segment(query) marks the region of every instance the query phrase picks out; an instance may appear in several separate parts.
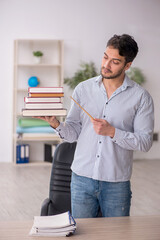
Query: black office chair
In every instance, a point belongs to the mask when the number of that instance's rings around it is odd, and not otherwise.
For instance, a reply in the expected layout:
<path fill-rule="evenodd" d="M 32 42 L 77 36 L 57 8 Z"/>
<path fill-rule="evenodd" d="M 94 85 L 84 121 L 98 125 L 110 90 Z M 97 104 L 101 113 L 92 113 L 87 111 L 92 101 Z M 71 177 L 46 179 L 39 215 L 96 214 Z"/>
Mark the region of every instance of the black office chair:
<path fill-rule="evenodd" d="M 71 211 L 71 195 L 70 191 L 71 173 L 71 169 L 70 169 L 73 159 L 76 146 L 76 142 L 72 143 L 64 142 L 57 146 L 54 154 L 51 173 L 50 184 L 49 194 L 49 198 L 45 199 L 43 203 L 42 202 L 41 212 L 41 216 L 55 215 L 68 211 L 72 212 Z"/>

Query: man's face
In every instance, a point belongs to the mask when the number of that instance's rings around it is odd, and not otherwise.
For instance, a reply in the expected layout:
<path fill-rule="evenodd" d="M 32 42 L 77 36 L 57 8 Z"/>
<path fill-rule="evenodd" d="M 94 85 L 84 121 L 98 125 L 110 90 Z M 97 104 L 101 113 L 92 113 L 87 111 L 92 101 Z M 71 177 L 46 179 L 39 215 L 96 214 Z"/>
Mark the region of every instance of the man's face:
<path fill-rule="evenodd" d="M 119 55 L 119 50 L 114 48 L 110 46 L 109 45 L 104 53 L 104 55 L 102 60 L 101 73 L 102 77 L 106 79 L 114 79 L 120 76 L 130 67 L 131 63 L 125 63 L 125 57 Z"/>

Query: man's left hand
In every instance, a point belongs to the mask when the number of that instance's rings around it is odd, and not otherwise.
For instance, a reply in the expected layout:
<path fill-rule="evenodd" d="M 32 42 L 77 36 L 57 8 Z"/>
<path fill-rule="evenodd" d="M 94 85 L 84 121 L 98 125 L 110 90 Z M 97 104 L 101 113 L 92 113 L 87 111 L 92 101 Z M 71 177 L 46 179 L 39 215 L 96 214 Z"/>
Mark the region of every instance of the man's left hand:
<path fill-rule="evenodd" d="M 109 124 L 106 120 L 102 119 L 100 119 L 94 118 L 96 119 L 91 119 L 92 123 L 93 123 L 93 127 L 95 131 L 98 135 L 109 136 L 112 138 L 114 137 L 115 133 L 115 128 Z"/>

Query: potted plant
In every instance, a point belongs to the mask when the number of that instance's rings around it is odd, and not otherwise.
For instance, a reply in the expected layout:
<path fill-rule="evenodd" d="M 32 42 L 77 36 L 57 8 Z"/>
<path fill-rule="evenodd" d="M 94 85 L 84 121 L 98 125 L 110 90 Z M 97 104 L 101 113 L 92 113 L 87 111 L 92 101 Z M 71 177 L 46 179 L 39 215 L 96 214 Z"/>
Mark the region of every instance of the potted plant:
<path fill-rule="evenodd" d="M 145 81 L 145 77 L 141 70 L 142 69 L 140 69 L 136 67 L 130 67 L 130 68 L 126 73 L 130 79 L 134 81 L 140 85 L 144 83 Z"/>
<path fill-rule="evenodd" d="M 41 57 L 42 59 L 43 53 L 40 51 L 33 51 L 33 55 L 36 63 L 40 63 L 41 61 Z"/>
<path fill-rule="evenodd" d="M 80 65 L 80 69 L 79 69 L 75 72 L 74 76 L 70 78 L 66 78 L 64 79 L 64 83 L 70 86 L 71 89 L 73 89 L 81 82 L 90 78 L 97 76 L 98 74 L 96 70 L 95 65 L 93 62 L 88 63 L 82 62 Z"/>
<path fill-rule="evenodd" d="M 93 77 L 97 76 L 98 74 L 96 70 L 95 66 L 93 62 L 88 63 L 82 62 L 80 65 L 80 69 L 78 69 L 75 73 L 73 77 L 69 78 L 65 78 L 64 81 L 65 84 L 69 85 L 70 88 L 73 89 L 81 82 Z M 141 84 L 145 82 L 145 77 L 141 70 L 142 69 L 140 69 L 136 67 L 130 67 L 130 68 L 126 73 L 129 77 L 132 80 L 141 85 Z"/>

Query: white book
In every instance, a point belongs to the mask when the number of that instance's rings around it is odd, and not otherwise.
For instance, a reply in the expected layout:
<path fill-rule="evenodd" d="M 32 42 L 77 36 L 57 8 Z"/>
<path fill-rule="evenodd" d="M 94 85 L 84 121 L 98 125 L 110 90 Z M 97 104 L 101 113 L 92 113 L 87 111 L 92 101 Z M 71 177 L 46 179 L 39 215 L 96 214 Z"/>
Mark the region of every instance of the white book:
<path fill-rule="evenodd" d="M 22 109 L 22 116 L 26 117 L 28 116 L 32 117 L 31 116 L 35 117 L 33 116 L 66 116 L 67 114 L 67 110 L 65 109 Z"/>
<path fill-rule="evenodd" d="M 26 109 L 58 109 L 63 108 L 63 104 L 61 103 L 44 103 L 38 102 L 40 103 L 26 103 L 25 106 Z"/>
<path fill-rule="evenodd" d="M 49 216 L 35 216 L 34 218 L 34 222 L 33 226 L 37 228 L 59 228 L 66 227 L 72 225 L 76 224 L 75 223 L 75 220 L 74 222 L 73 218 L 69 212 L 69 211 L 61 214 L 60 214 Z"/>
<path fill-rule="evenodd" d="M 72 225 L 69 226 L 60 228 L 54 228 L 56 229 L 52 228 L 36 228 L 37 232 L 42 233 L 58 233 L 63 232 L 74 231 L 75 229 L 75 225 L 70 226 Z"/>
<path fill-rule="evenodd" d="M 29 93 L 63 93 L 63 87 L 29 87 L 28 90 Z"/>
<path fill-rule="evenodd" d="M 76 223 L 74 219 L 71 215 L 69 211 L 64 213 L 55 215 L 53 216 L 35 216 L 33 225 L 29 234 L 33 236 L 67 236 L 75 232 L 76 228 Z"/>
<path fill-rule="evenodd" d="M 64 236 L 68 236 L 74 233 L 76 231 L 74 230 L 75 231 L 71 231 L 57 232 L 46 232 L 48 233 L 42 232 L 36 232 L 38 231 L 34 228 L 32 228 L 29 234 L 29 235 L 34 236 L 49 237 L 57 237 Z"/>
<path fill-rule="evenodd" d="M 39 98 L 29 97 L 25 97 L 24 100 L 25 103 L 29 103 L 34 102 L 32 103 L 36 102 L 34 103 L 45 102 L 49 102 L 47 103 L 51 102 L 53 103 L 57 103 L 61 102 L 61 98 L 59 97 L 52 97 L 54 98 L 50 97 L 52 98 L 46 97 L 42 98 L 44 97 Z"/>

